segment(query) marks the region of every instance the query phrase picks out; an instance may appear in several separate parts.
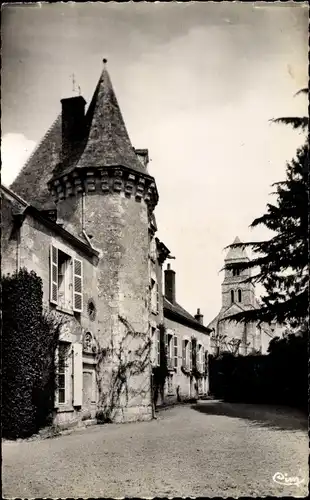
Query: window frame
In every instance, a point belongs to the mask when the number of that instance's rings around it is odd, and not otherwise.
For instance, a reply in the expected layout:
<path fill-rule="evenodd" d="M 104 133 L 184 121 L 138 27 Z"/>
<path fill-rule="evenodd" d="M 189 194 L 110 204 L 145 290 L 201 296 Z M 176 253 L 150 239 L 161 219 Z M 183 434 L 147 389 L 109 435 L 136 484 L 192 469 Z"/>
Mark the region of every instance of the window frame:
<path fill-rule="evenodd" d="M 50 294 L 49 301 L 62 311 L 72 313 L 82 313 L 83 309 L 83 288 L 84 284 L 83 263 L 82 259 L 75 257 L 70 250 L 54 243 L 50 243 L 50 271 L 49 280 Z M 63 274 L 64 278 L 65 302 L 64 304 L 60 304 L 59 292 L 60 288 L 59 278 L 60 274 L 59 252 L 60 253 L 67 257 L 64 259 L 62 264 L 67 261 L 65 272 Z M 80 268 L 80 273 L 76 272 L 78 265 Z M 79 297 L 79 305 L 75 304 Z M 76 289 L 79 284 L 79 290 Z M 69 296 L 66 298 L 66 293 Z"/>

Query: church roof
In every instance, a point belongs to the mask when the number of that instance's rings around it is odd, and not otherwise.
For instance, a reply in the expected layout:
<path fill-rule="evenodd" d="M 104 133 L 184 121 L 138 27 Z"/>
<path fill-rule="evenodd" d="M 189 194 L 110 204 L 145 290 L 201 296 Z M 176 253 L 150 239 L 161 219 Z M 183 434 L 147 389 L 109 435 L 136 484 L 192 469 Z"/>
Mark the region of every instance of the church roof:
<path fill-rule="evenodd" d="M 131 143 L 120 109 L 108 72 L 104 66 L 86 115 L 86 144 L 78 159 L 61 169 L 58 175 L 71 172 L 74 168 L 104 167 L 123 166 L 140 173 L 148 174 L 146 169 L 139 160 Z"/>
<path fill-rule="evenodd" d="M 231 248 L 229 249 L 225 259 L 225 261 L 232 260 L 245 260 L 243 259 L 249 260 L 249 258 L 245 249 L 246 248 L 239 247 L 235 247 L 237 248 Z M 241 243 L 241 241 L 237 235 L 233 243 L 233 244 L 237 243 Z"/>

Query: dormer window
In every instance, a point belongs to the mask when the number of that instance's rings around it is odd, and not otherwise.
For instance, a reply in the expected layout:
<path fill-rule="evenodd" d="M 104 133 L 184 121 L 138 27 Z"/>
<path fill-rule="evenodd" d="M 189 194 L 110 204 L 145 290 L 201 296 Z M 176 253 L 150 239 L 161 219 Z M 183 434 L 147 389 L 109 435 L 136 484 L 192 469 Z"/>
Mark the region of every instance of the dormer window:
<path fill-rule="evenodd" d="M 231 303 L 234 303 L 234 290 L 231 290 Z"/>

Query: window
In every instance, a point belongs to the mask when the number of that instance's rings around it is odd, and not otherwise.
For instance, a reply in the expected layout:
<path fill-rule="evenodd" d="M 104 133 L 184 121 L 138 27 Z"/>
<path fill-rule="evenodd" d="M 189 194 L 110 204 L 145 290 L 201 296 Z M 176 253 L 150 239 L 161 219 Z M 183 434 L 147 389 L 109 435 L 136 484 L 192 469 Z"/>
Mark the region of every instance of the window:
<path fill-rule="evenodd" d="M 153 237 L 150 242 L 150 257 L 155 263 L 157 255 L 156 242 L 155 238 Z"/>
<path fill-rule="evenodd" d="M 157 314 L 159 310 L 159 289 L 157 281 L 153 278 L 151 280 L 151 308 L 153 313 Z"/>
<path fill-rule="evenodd" d="M 83 299 L 82 295 L 83 291 L 83 269 L 81 260 L 73 258 L 69 255 L 51 244 L 50 253 L 50 302 L 58 306 L 63 309 L 72 311 L 81 312 L 83 305 Z"/>
<path fill-rule="evenodd" d="M 242 293 L 240 289 L 238 291 L 238 302 L 241 302 L 242 300 Z"/>
<path fill-rule="evenodd" d="M 231 290 L 231 303 L 234 303 L 234 290 Z"/>
<path fill-rule="evenodd" d="M 72 308 L 72 274 L 71 257 L 58 249 L 58 304 L 62 309 L 66 309 L 71 310 Z"/>
<path fill-rule="evenodd" d="M 203 351 L 203 346 L 201 344 L 197 344 L 197 368 L 199 372 L 202 372 L 203 370 L 203 359 L 202 355 Z"/>
<path fill-rule="evenodd" d="M 170 369 L 174 367 L 174 338 L 173 334 L 165 334 L 165 347 L 167 359 L 168 368 L 170 368 Z"/>
<path fill-rule="evenodd" d="M 59 404 L 65 404 L 67 401 L 67 392 L 66 388 L 67 382 L 67 372 L 69 351 L 70 347 L 68 344 L 60 343 L 58 347 L 56 361 L 56 374 L 57 372 L 56 381 L 56 399 Z"/>
<path fill-rule="evenodd" d="M 233 276 L 239 276 L 240 274 L 240 269 L 234 268 L 233 271 Z"/>
<path fill-rule="evenodd" d="M 152 327 L 151 335 L 152 337 L 152 362 L 153 366 L 159 366 L 160 364 L 160 334 L 158 330 L 156 328 Z"/>

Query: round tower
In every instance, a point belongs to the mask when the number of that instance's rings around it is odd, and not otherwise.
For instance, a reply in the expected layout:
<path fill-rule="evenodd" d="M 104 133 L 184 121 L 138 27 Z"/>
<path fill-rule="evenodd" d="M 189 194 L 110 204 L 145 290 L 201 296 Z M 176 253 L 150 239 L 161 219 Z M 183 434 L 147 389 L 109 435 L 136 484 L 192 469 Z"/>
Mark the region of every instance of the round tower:
<path fill-rule="evenodd" d="M 100 259 L 93 269 L 93 276 L 84 277 L 96 283 L 97 317 L 98 329 L 95 334 L 100 346 L 105 349 L 106 357 L 102 366 L 96 369 L 102 372 L 99 390 L 102 408 L 114 406 L 112 419 L 125 421 L 152 418 L 150 378 L 151 380 L 151 365 L 147 354 L 149 338 L 148 326 L 149 314 L 149 276 L 148 267 L 149 239 L 148 232 L 149 220 L 159 198 L 154 178 L 148 174 L 146 155 L 139 156 L 131 144 L 104 60 L 104 68 L 85 116 L 84 111 L 85 101 L 81 96 L 62 100 L 63 146 L 62 158 L 49 184 L 63 227 L 76 236 L 82 239 L 99 251 Z M 114 399 L 113 386 L 118 392 L 118 399 Z"/>

